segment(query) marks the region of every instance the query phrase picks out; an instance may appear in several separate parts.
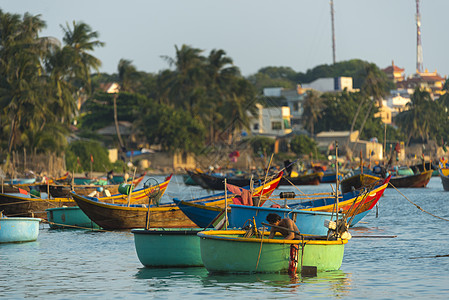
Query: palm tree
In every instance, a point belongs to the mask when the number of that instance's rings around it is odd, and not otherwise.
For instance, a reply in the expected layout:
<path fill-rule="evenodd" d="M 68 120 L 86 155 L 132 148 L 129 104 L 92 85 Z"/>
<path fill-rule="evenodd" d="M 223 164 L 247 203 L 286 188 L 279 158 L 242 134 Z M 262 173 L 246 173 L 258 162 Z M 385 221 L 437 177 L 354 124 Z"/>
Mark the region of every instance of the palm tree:
<path fill-rule="evenodd" d="M 74 20 L 72 29 L 67 22 L 65 27 L 61 26 L 64 33 L 63 40 L 65 44 L 64 48 L 68 49 L 70 57 L 72 61 L 71 76 L 75 81 L 75 85 L 81 88 L 84 88 L 87 93 L 90 93 L 91 87 L 91 77 L 90 79 L 91 69 L 98 71 L 101 65 L 101 61 L 89 53 L 95 49 L 95 48 L 104 46 L 104 43 L 97 39 L 99 35 L 96 31 L 92 31 L 90 26 L 83 22 L 77 23 Z"/>
<path fill-rule="evenodd" d="M 133 92 L 133 90 L 132 86 L 135 81 L 137 78 L 138 73 L 136 68 L 132 63 L 132 61 L 124 59 L 119 60 L 118 69 L 118 75 L 120 87 L 121 91 Z"/>
<path fill-rule="evenodd" d="M 3 13 L 0 9 L 0 102 L 0 106 L 3 107 L 9 121 L 9 127 L 8 152 L 11 152 L 14 145 L 18 143 L 21 135 L 25 128 L 38 128 L 44 114 L 42 110 L 46 107 L 39 104 L 40 98 L 42 91 L 39 87 L 40 79 L 42 72 L 40 61 L 43 51 L 42 42 L 39 38 L 38 33 L 45 26 L 45 22 L 41 21 L 39 16 L 33 16 L 26 13 L 21 20 L 20 15 L 15 14 Z"/>
<path fill-rule="evenodd" d="M 322 115 L 323 110 L 327 107 L 323 99 L 316 90 L 307 90 L 305 98 L 303 105 L 303 113 L 302 122 L 304 127 L 310 132 L 312 137 L 314 136 L 314 125 Z"/>
<path fill-rule="evenodd" d="M 184 45 L 180 49 L 175 45 L 176 54 L 175 59 L 164 55 L 163 57 L 170 65 L 175 67 L 175 69 L 168 77 L 166 72 L 164 79 L 167 81 L 163 84 L 169 89 L 167 95 L 170 100 L 171 105 L 177 107 L 181 107 L 190 112 L 193 117 L 194 113 L 194 107 L 198 98 L 203 92 L 206 75 L 204 71 L 204 63 L 206 59 L 202 54 L 203 50 Z"/>
<path fill-rule="evenodd" d="M 407 104 L 408 110 L 402 112 L 395 117 L 395 122 L 402 131 L 408 136 L 407 145 L 409 144 L 412 138 L 421 138 L 421 140 L 426 141 L 429 139 L 429 135 L 430 129 L 435 120 L 433 120 L 435 113 L 432 100 L 429 92 L 416 88 L 411 98 L 411 102 Z"/>

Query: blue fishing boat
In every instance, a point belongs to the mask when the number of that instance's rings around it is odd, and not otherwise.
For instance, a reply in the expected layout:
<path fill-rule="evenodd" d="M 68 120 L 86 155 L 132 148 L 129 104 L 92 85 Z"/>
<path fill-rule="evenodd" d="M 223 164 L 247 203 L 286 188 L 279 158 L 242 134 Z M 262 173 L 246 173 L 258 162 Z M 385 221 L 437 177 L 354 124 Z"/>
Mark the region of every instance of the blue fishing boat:
<path fill-rule="evenodd" d="M 153 228 L 151 229 L 136 229 L 130 230 L 134 235 L 135 246 L 138 258 L 143 265 L 147 267 L 192 267 L 203 266 L 200 249 L 200 242 L 197 233 L 204 230 L 199 228 Z"/>
<path fill-rule="evenodd" d="M 0 243 L 28 242 L 37 240 L 39 232 L 39 222 L 42 220 L 39 218 L 11 217 L 4 217 L 0 213 Z"/>
<path fill-rule="evenodd" d="M 326 220 L 335 220 L 336 215 L 330 212 L 310 211 L 286 208 L 281 208 L 261 207 L 237 205 L 230 205 L 229 222 L 229 228 L 242 228 L 246 224 L 248 220 L 255 220 L 256 224 L 267 223 L 266 218 L 269 213 L 276 213 L 282 218 L 288 218 L 293 219 L 301 234 L 306 234 L 322 236 L 328 234 L 328 228 L 324 225 Z"/>
<path fill-rule="evenodd" d="M 226 204 L 232 204 L 239 195 L 220 193 L 210 196 L 206 196 L 201 198 L 197 198 L 189 200 L 181 200 L 175 197 L 173 201 L 186 216 L 195 223 L 198 227 L 203 228 L 214 227 L 213 221 L 219 216 Z M 252 196 L 256 205 L 261 206 L 277 187 L 282 176 L 282 172 L 279 176 L 268 182 L 264 185 L 255 188 Z"/>
<path fill-rule="evenodd" d="M 100 229 L 100 227 L 95 223 L 77 206 L 69 207 L 66 206 L 62 207 L 58 207 L 46 209 L 47 215 L 47 219 L 51 229 L 67 228 L 88 229 Z"/>

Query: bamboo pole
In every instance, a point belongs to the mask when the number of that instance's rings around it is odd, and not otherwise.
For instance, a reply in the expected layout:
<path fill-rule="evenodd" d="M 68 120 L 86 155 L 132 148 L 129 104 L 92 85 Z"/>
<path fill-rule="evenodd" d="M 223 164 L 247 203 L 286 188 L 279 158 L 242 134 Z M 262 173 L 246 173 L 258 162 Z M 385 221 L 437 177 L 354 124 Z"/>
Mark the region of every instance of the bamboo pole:
<path fill-rule="evenodd" d="M 130 205 L 130 200 L 133 189 L 133 183 L 134 181 L 137 168 L 136 166 L 134 169 L 134 171 L 131 184 L 130 186 L 130 190 L 128 196 L 127 206 L 129 207 Z"/>
<path fill-rule="evenodd" d="M 225 189 L 225 230 L 227 230 L 227 223 L 228 219 L 227 212 L 227 180 L 225 177 L 224 181 Z"/>
<path fill-rule="evenodd" d="M 261 200 L 265 186 L 268 175 L 268 174 L 271 164 L 274 154 L 272 154 L 270 158 L 270 159 L 267 170 L 265 175 L 264 182 L 262 186 L 261 193 L 260 191 L 258 205 L 256 206 L 260 206 Z"/>

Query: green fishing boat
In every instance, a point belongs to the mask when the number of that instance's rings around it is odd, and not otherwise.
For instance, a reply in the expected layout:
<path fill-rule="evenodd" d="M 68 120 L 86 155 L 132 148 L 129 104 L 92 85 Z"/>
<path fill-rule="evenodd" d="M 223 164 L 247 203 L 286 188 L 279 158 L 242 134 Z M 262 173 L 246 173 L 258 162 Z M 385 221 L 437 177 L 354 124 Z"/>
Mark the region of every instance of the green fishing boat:
<path fill-rule="evenodd" d="M 338 270 L 341 266 L 344 252 L 344 245 L 349 241 L 340 239 L 334 240 L 326 240 L 326 237 L 312 236 L 304 235 L 304 240 L 285 240 L 279 235 L 272 239 L 268 239 L 269 232 L 264 232 L 262 240 L 260 237 L 245 237 L 248 232 L 240 230 L 234 230 L 220 231 L 213 230 L 199 232 L 201 255 L 204 265 L 209 272 L 216 273 L 255 273 L 290 272 L 291 268 L 291 256 L 292 246 L 296 248 L 297 252 L 293 258 L 297 264 L 294 268 L 294 272 L 301 272 L 302 268 L 309 267 L 316 268 L 317 272 Z"/>
<path fill-rule="evenodd" d="M 100 227 L 95 223 L 77 206 L 68 207 L 64 206 L 62 207 L 58 207 L 46 209 L 47 215 L 47 219 L 51 229 L 57 229 L 64 228 L 85 229 L 100 229 Z"/>
<path fill-rule="evenodd" d="M 135 246 L 138 258 L 143 265 L 147 267 L 190 267 L 203 266 L 200 251 L 200 240 L 197 234 L 205 229 L 195 228 L 152 228 L 148 230 L 144 229 L 136 229 L 130 230 L 134 235 Z"/>

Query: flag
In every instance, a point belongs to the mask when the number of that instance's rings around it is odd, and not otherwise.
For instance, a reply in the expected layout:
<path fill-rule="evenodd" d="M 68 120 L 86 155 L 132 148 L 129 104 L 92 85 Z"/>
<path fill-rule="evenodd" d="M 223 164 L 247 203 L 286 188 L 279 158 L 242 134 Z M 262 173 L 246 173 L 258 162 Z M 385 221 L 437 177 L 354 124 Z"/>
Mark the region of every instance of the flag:
<path fill-rule="evenodd" d="M 398 153 L 399 153 L 400 149 L 401 151 L 399 143 L 396 143 L 394 150 Z"/>
<path fill-rule="evenodd" d="M 77 158 L 77 162 L 79 166 L 81 166 L 80 162 L 80 158 L 78 156 Z"/>
<path fill-rule="evenodd" d="M 90 156 L 91 159 L 92 164 L 94 161 L 92 154 L 91 157 Z"/>
<path fill-rule="evenodd" d="M 223 209 L 214 219 L 212 222 L 212 225 L 215 229 L 219 230 L 223 228 L 224 227 L 229 225 L 229 221 L 226 219 L 226 215 L 225 213 L 226 209 Z"/>

